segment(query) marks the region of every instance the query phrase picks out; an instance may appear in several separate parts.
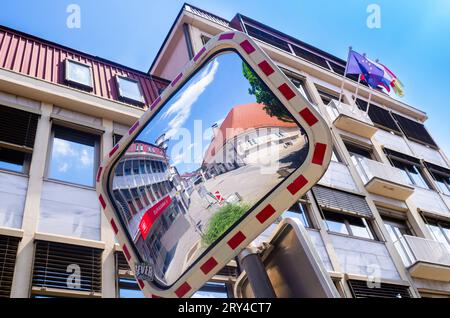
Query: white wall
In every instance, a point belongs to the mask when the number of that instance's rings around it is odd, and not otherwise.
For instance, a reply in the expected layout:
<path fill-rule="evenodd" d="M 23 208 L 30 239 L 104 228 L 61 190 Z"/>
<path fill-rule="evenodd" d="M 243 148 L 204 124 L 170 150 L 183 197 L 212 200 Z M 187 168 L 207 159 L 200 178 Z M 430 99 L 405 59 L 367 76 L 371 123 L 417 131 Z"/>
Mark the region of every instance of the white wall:
<path fill-rule="evenodd" d="M 165 61 L 164 67 L 161 72 L 160 77 L 167 79 L 171 81 L 180 73 L 186 64 L 189 60 L 189 57 L 187 49 L 186 41 L 184 35 L 181 35 L 176 42 L 175 46 L 168 61 Z"/>

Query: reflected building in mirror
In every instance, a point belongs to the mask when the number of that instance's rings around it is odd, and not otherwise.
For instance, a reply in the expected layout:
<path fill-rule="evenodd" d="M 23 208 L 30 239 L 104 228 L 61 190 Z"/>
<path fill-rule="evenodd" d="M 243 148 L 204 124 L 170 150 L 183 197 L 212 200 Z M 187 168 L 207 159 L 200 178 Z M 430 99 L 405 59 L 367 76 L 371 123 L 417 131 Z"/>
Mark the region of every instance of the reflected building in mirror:
<path fill-rule="evenodd" d="M 212 178 L 247 165 L 261 165 L 280 164 L 277 168 L 277 172 L 282 176 L 287 173 L 288 166 L 293 162 L 283 166 L 283 160 L 279 162 L 286 154 L 303 150 L 305 156 L 308 150 L 304 147 L 307 143 L 306 136 L 294 121 L 284 121 L 267 113 L 264 104 L 252 103 L 236 106 L 231 109 L 221 124 L 213 124 L 213 137 L 205 153 L 202 168 L 203 174 L 206 179 Z M 298 162 L 302 162 L 304 158 L 297 156 Z"/>
<path fill-rule="evenodd" d="M 167 266 L 166 261 L 169 257 L 170 251 L 166 250 L 161 242 L 163 235 L 175 221 L 179 215 L 186 214 L 186 206 L 188 198 L 184 193 L 184 189 L 181 182 L 181 178 L 176 168 L 169 165 L 169 160 L 164 149 L 149 143 L 137 140 L 127 149 L 126 153 L 116 167 L 113 182 L 113 189 L 114 197 L 131 236 L 136 245 L 140 247 L 145 254 L 147 259 L 152 259 L 156 264 L 155 268 L 164 270 Z"/>

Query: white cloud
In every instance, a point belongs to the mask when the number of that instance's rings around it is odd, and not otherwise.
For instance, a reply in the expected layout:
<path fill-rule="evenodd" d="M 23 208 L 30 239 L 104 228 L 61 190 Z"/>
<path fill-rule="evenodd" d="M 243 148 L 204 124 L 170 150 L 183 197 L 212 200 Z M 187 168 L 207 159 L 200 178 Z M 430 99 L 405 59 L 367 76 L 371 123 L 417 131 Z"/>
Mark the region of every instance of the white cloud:
<path fill-rule="evenodd" d="M 60 156 L 58 155 L 65 156 L 72 156 L 77 155 L 77 151 L 71 147 L 70 143 L 68 141 L 61 139 L 55 138 L 53 144 L 53 150 L 55 155 Z"/>
<path fill-rule="evenodd" d="M 183 158 L 183 154 L 180 154 L 176 156 L 172 159 L 172 165 L 175 166 L 181 163 Z"/>
<path fill-rule="evenodd" d="M 216 60 L 206 68 L 200 75 L 199 79 L 197 80 L 184 90 L 180 97 L 173 103 L 163 115 L 162 118 L 164 118 L 175 115 L 169 122 L 169 128 L 165 136 L 169 138 L 173 137 L 186 121 L 189 117 L 192 107 L 199 97 L 205 90 L 207 86 L 211 84 L 218 69 L 219 64 L 217 60 Z"/>
<path fill-rule="evenodd" d="M 66 163 L 63 163 L 59 165 L 58 166 L 58 171 L 61 172 L 67 172 L 67 171 L 69 167 L 68 163 L 64 162 Z"/>
<path fill-rule="evenodd" d="M 82 165 L 87 166 L 91 165 L 93 162 L 92 156 L 89 155 L 87 150 L 85 149 L 83 149 L 81 153 L 80 159 L 80 163 L 81 161 Z"/>

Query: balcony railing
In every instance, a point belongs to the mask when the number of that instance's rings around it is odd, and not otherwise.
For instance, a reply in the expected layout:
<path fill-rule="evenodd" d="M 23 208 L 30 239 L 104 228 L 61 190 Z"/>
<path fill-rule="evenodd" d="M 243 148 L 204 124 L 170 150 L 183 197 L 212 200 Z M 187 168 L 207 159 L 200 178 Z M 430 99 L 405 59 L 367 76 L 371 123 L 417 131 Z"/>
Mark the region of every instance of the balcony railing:
<path fill-rule="evenodd" d="M 366 112 L 362 111 L 358 107 L 338 102 L 337 100 L 332 100 L 327 106 L 327 110 L 335 126 L 339 128 L 356 134 L 367 138 L 371 138 L 375 133 L 377 129 L 374 126 L 372 121 Z"/>
<path fill-rule="evenodd" d="M 358 156 L 352 158 L 353 162 L 365 185 L 368 191 L 377 194 L 382 195 L 401 200 L 406 200 L 413 193 L 414 188 L 410 186 L 406 179 L 402 170 L 370 159 Z"/>
<path fill-rule="evenodd" d="M 448 267 L 450 268 L 450 245 L 436 241 L 413 236 L 405 235 L 394 243 L 406 267 L 408 267 L 420 262 Z"/>

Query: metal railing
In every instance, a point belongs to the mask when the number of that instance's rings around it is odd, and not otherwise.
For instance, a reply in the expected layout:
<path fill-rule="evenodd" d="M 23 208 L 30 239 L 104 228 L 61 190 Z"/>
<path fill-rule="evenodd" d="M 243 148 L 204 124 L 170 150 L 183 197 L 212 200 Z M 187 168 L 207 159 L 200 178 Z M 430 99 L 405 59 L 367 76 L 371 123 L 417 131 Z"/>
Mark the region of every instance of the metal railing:
<path fill-rule="evenodd" d="M 327 106 L 327 110 L 333 121 L 340 115 L 345 115 L 349 117 L 354 118 L 362 122 L 364 122 L 370 125 L 374 125 L 368 114 L 355 106 L 351 106 L 347 104 L 340 102 L 336 100 L 332 100 Z"/>
<path fill-rule="evenodd" d="M 371 179 L 375 177 L 395 183 L 401 184 L 410 186 L 402 170 L 383 163 L 359 156 L 353 156 L 352 160 L 354 164 L 364 183 L 367 184 Z"/>

